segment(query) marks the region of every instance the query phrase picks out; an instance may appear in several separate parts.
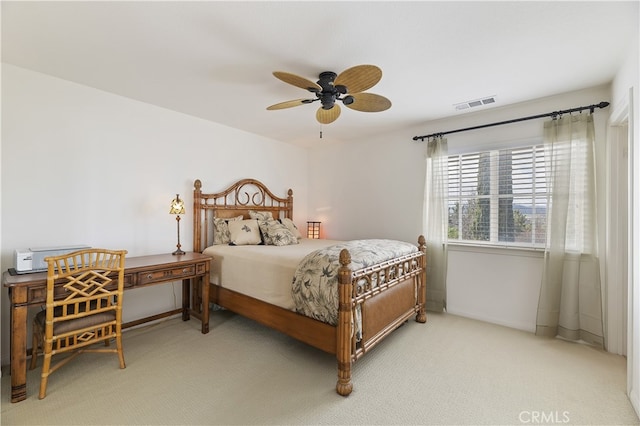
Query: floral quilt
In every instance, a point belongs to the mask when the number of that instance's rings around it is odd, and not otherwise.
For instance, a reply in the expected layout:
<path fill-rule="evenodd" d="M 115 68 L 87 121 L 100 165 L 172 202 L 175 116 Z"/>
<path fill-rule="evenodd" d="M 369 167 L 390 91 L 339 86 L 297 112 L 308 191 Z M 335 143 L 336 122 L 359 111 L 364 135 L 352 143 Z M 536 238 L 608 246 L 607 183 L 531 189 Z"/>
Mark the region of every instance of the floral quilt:
<path fill-rule="evenodd" d="M 419 250 L 415 245 L 400 241 L 381 239 L 368 239 L 366 240 L 352 240 L 317 250 L 305 256 L 298 266 L 293 279 L 292 295 L 295 303 L 297 312 L 332 325 L 336 325 L 338 320 L 338 309 L 339 299 L 338 284 L 339 254 L 342 249 L 347 249 L 351 256 L 351 270 L 356 270 L 399 257 Z"/>

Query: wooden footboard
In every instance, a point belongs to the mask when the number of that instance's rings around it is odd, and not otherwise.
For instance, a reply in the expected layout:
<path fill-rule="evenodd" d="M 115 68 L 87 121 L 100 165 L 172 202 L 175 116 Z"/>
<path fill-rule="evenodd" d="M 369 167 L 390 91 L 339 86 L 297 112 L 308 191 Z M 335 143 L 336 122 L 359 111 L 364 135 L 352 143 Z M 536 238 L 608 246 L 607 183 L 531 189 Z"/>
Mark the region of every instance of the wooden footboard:
<path fill-rule="evenodd" d="M 351 365 L 355 361 L 412 316 L 416 314 L 416 321 L 426 323 L 425 301 L 426 297 L 425 265 L 426 241 L 421 235 L 418 242 L 419 252 L 356 271 L 350 270 L 351 256 L 347 249 L 341 251 L 339 260 L 341 265 L 338 272 L 339 292 L 339 314 L 337 328 L 337 343 L 338 379 L 335 390 L 341 395 L 346 396 L 352 392 Z M 358 310 L 361 315 L 362 336 L 359 340 L 354 334 L 354 319 Z"/>

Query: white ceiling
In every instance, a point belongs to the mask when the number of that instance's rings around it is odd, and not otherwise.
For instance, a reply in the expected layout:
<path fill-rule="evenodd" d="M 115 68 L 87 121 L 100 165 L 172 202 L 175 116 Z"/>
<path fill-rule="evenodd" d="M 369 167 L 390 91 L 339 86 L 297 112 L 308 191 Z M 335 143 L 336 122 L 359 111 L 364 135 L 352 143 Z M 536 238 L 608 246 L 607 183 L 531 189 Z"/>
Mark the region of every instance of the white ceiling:
<path fill-rule="evenodd" d="M 274 78 L 272 71 L 286 71 L 315 81 L 322 70 L 338 72 L 359 64 L 375 64 L 383 70 L 382 80 L 369 91 L 389 98 L 394 105 L 385 112 L 366 113 L 344 108 L 337 121 L 322 128 L 325 139 L 339 141 L 359 140 L 372 134 L 393 131 L 440 118 L 476 111 L 487 106 L 459 112 L 453 104 L 496 95 L 496 107 L 604 84 L 611 81 L 638 32 L 638 1 L 466 2 L 387 2 L 377 1 L 331 2 L 283 1 L 107 2 L 73 1 L 18 2 L 2 1 L 2 61 L 281 141 L 305 146 L 317 142 L 321 127 L 314 118 L 319 103 L 269 112 L 265 107 L 286 100 L 313 97 L 310 93 Z"/>

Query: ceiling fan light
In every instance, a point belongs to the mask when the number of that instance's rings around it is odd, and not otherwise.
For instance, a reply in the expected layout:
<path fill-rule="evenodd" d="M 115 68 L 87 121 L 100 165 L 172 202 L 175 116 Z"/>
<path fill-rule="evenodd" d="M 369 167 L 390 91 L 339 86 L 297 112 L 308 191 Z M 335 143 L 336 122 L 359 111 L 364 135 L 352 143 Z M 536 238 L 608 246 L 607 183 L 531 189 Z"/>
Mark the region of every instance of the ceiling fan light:
<path fill-rule="evenodd" d="M 334 87 L 336 91 L 340 93 L 341 94 L 346 94 L 347 92 L 347 87 L 343 85 L 335 85 Z"/>
<path fill-rule="evenodd" d="M 351 105 L 355 100 L 353 96 L 349 95 L 348 95 L 341 99 L 345 105 Z"/>
<path fill-rule="evenodd" d="M 326 110 L 330 109 L 334 106 L 336 98 L 334 94 L 330 93 L 323 93 L 320 95 L 320 99 L 322 104 L 322 108 Z"/>

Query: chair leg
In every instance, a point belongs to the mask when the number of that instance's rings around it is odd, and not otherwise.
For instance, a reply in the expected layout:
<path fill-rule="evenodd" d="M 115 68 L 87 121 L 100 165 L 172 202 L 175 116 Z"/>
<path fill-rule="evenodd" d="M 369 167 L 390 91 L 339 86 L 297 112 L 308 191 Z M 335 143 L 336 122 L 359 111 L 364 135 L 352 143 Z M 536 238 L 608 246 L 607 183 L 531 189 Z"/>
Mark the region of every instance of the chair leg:
<path fill-rule="evenodd" d="M 126 366 L 123 353 L 122 342 L 122 338 L 120 334 L 119 333 L 116 337 L 116 343 L 117 351 L 119 359 L 120 367 L 122 369 L 126 368 Z"/>
<path fill-rule="evenodd" d="M 41 380 L 39 394 L 39 399 L 45 398 L 46 394 L 46 390 L 48 379 L 51 361 L 51 350 L 48 351 L 45 349 L 42 371 L 41 376 Z"/>

